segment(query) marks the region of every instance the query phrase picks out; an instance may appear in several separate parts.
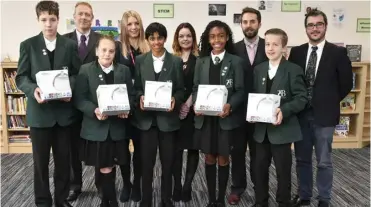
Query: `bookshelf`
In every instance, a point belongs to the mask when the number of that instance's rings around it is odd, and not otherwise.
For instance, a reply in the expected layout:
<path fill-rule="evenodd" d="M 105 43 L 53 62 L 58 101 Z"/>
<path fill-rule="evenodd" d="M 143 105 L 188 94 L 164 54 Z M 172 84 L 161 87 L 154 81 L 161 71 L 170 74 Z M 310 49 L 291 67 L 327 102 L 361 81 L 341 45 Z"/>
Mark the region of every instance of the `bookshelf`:
<path fill-rule="evenodd" d="M 370 78 L 371 80 L 370 71 L 370 63 L 360 62 L 353 62 L 352 64 L 354 73 L 356 74 L 355 79 L 355 88 L 351 92 L 351 94 L 355 94 L 355 110 L 341 110 L 341 116 L 350 116 L 349 132 L 346 137 L 334 135 L 333 148 L 361 148 L 370 144 Z M 25 107 L 24 111 L 20 110 L 15 110 L 15 112 L 9 112 L 8 107 L 8 103 L 9 97 L 16 99 L 17 98 L 26 98 L 22 92 L 17 91 L 13 92 L 5 91 L 5 82 L 6 78 L 5 74 L 15 72 L 17 68 L 17 62 L 2 62 L 0 69 L 0 81 L 1 121 L 0 131 L 1 135 L 1 153 L 32 153 L 31 143 L 25 137 L 24 140 L 10 141 L 10 139 L 16 135 L 29 135 L 29 127 L 15 128 L 10 128 L 8 121 L 11 116 L 25 118 Z M 131 151 L 133 150 L 131 145 Z"/>

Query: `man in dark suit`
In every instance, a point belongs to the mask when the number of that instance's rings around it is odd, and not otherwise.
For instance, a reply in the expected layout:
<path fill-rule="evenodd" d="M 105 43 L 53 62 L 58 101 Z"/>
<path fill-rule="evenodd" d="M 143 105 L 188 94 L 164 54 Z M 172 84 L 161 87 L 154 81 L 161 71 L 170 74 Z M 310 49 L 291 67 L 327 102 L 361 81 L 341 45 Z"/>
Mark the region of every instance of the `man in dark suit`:
<path fill-rule="evenodd" d="M 16 79 L 16 83 L 18 88 L 25 93 L 28 98 L 27 103 L 27 125 L 30 126 L 30 134 L 32 141 L 32 146 L 34 166 L 34 184 L 35 202 L 36 206 L 52 206 L 53 203 L 49 188 L 49 168 L 50 151 L 52 147 L 55 168 L 54 177 L 54 184 L 55 188 L 54 195 L 56 207 L 68 207 L 72 206 L 66 200 L 68 196 L 70 182 L 69 177 L 70 164 L 69 160 L 70 148 L 70 138 L 73 126 L 77 120 L 76 114 L 76 110 L 73 106 L 71 98 L 66 98 L 59 100 L 44 101 L 41 97 L 42 92 L 37 84 L 36 75 L 39 71 L 59 70 L 66 69 L 68 72 L 70 84 L 73 91 L 76 76 L 78 72 L 81 62 L 78 56 L 77 47 L 73 41 L 58 34 L 57 30 L 59 21 L 59 6 L 57 2 L 51 1 L 41 1 L 36 5 L 36 10 L 38 21 L 42 29 L 41 33 L 20 43 L 20 54 Z"/>
<path fill-rule="evenodd" d="M 83 64 L 91 62 L 96 60 L 95 47 L 97 41 L 99 40 L 100 34 L 91 31 L 91 27 L 92 23 L 94 17 L 92 8 L 90 4 L 86 2 L 78 2 L 75 6 L 74 17 L 76 28 L 73 32 L 63 35 L 73 40 L 77 43 L 78 47 L 79 56 Z M 79 158 L 80 135 L 82 118 L 82 112 L 78 112 L 80 120 L 75 124 L 73 132 L 73 136 L 71 136 L 71 179 L 71 183 L 69 195 L 68 200 L 72 201 L 76 200 L 81 193 L 82 185 L 82 165 Z M 96 178 L 96 185 L 99 190 Z"/>
<path fill-rule="evenodd" d="M 245 104 L 239 109 L 242 114 L 246 114 L 248 93 L 252 92 L 253 84 L 253 70 L 255 66 L 264 61 L 268 60 L 265 51 L 265 43 L 264 39 L 259 37 L 258 33 L 261 26 L 261 15 L 259 11 L 249 7 L 247 7 L 242 10 L 241 19 L 241 27 L 244 34 L 245 38 L 235 44 L 236 55 L 240 56 L 244 60 L 245 86 Z M 247 185 L 245 160 L 247 145 L 248 142 L 250 157 L 250 176 L 253 183 L 255 185 L 254 176 L 255 178 L 253 167 L 255 164 L 254 160 L 255 152 L 255 142 L 252 137 L 253 133 L 253 124 L 247 122 L 240 130 L 236 130 L 237 133 L 233 141 L 232 156 L 232 185 L 231 194 L 228 198 L 229 204 L 234 205 L 238 204 L 241 194 L 244 192 Z"/>
<path fill-rule="evenodd" d="M 294 206 L 299 206 L 310 205 L 310 200 L 312 196 L 312 185 L 313 181 L 312 164 L 312 151 L 314 146 L 317 162 L 317 184 L 319 204 L 318 206 L 325 207 L 329 206 L 333 177 L 333 170 L 331 157 L 332 149 L 333 135 L 335 127 L 339 122 L 340 110 L 339 102 L 351 91 L 352 85 L 352 67 L 345 48 L 337 46 L 326 41 L 325 36 L 328 24 L 326 15 L 321 11 L 314 9 L 305 16 L 305 26 L 309 42 L 299 46 L 293 47 L 290 53 L 289 61 L 293 62 L 305 69 L 305 76 L 308 93 L 309 103 L 305 110 L 299 114 L 299 119 L 303 136 L 303 140 L 299 142 L 295 143 L 296 168 L 299 188 L 298 193 L 294 198 L 292 202 Z"/>

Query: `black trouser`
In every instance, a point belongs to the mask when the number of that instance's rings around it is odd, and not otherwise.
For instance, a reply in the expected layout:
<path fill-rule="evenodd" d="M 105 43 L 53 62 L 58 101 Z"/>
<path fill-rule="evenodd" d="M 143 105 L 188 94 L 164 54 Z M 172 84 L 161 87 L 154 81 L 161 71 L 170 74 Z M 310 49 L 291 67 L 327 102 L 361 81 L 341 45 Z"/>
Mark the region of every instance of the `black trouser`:
<path fill-rule="evenodd" d="M 156 127 L 152 127 L 146 131 L 141 131 L 141 139 L 140 143 L 141 145 L 142 177 L 142 197 L 141 206 L 150 206 L 152 202 L 152 196 L 153 190 L 152 186 L 153 176 L 153 171 L 156 161 L 157 149 L 159 149 L 159 152 L 162 170 L 161 179 L 161 196 L 162 200 L 168 201 L 171 199 L 172 191 L 172 168 L 174 156 L 174 142 L 175 132 L 162 132 Z"/>
<path fill-rule="evenodd" d="M 54 183 L 55 189 L 54 193 L 55 203 L 60 204 L 65 201 L 69 193 L 70 181 L 70 164 L 69 160 L 70 156 L 70 139 L 72 126 L 61 127 L 61 126 L 56 125 L 49 128 L 37 128 L 31 127 L 30 134 L 32 142 L 32 146 L 34 166 L 34 186 L 35 202 L 38 207 L 43 205 L 52 206 L 52 199 L 49 187 L 49 167 L 50 151 L 52 147 L 54 165 Z"/>
<path fill-rule="evenodd" d="M 245 162 L 247 146 L 248 143 L 250 158 L 250 177 L 253 184 L 255 187 L 255 174 L 254 170 L 255 162 L 255 150 L 256 146 L 255 142 L 253 138 L 253 124 L 247 123 L 241 127 L 237 130 L 235 130 L 235 134 L 232 140 L 233 147 L 231 152 L 232 164 L 232 171 L 231 169 L 232 177 L 232 181 L 231 192 L 232 194 L 241 195 L 245 190 L 247 185 L 246 172 L 246 160 Z"/>
<path fill-rule="evenodd" d="M 269 168 L 271 164 L 272 156 L 275 164 L 278 186 L 276 194 L 276 200 L 280 206 L 289 206 L 291 194 L 291 172 L 292 160 L 291 143 L 285 144 L 271 144 L 266 137 L 263 143 L 256 143 L 256 187 L 255 185 L 256 193 L 256 203 L 264 206 L 268 206 L 269 192 Z"/>
<path fill-rule="evenodd" d="M 70 143 L 71 147 L 70 149 L 71 173 L 70 177 L 71 183 L 70 190 L 77 191 L 81 191 L 82 187 L 82 164 L 79 157 L 79 153 L 81 140 L 80 136 L 81 128 L 81 123 L 80 121 L 73 124 L 72 134 Z"/>

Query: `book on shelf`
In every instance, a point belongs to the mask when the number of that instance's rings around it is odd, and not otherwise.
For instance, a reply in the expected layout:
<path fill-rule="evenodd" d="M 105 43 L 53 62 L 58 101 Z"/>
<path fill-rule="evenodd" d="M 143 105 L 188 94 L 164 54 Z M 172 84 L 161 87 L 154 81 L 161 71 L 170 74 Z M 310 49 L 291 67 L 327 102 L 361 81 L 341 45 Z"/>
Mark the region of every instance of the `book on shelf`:
<path fill-rule="evenodd" d="M 354 111 L 356 108 L 355 102 L 355 98 L 356 94 L 352 93 L 348 94 L 340 103 L 340 110 L 350 110 Z"/>
<path fill-rule="evenodd" d="M 354 72 L 352 73 L 353 77 L 353 85 L 352 90 L 355 90 L 356 88 L 356 73 Z"/>
<path fill-rule="evenodd" d="M 349 134 L 350 124 L 350 116 L 340 116 L 340 120 L 338 125 L 335 126 L 335 129 L 334 134 L 337 136 L 346 138 Z"/>
<path fill-rule="evenodd" d="M 16 85 L 15 78 L 17 73 L 15 72 L 17 71 L 10 71 L 8 72 L 4 72 L 4 87 L 5 93 L 20 93 L 23 92 L 19 90 Z"/>
<path fill-rule="evenodd" d="M 15 113 L 24 114 L 26 113 L 27 101 L 27 97 L 19 97 L 8 96 L 7 101 L 7 112 L 10 113 Z"/>
<path fill-rule="evenodd" d="M 28 127 L 26 121 L 26 117 L 24 116 L 14 115 L 12 115 L 8 117 L 8 128 L 11 129 L 19 129 L 26 128 Z"/>
<path fill-rule="evenodd" d="M 31 143 L 30 135 L 28 134 L 15 134 L 17 135 L 13 135 L 9 136 L 9 143 Z"/>

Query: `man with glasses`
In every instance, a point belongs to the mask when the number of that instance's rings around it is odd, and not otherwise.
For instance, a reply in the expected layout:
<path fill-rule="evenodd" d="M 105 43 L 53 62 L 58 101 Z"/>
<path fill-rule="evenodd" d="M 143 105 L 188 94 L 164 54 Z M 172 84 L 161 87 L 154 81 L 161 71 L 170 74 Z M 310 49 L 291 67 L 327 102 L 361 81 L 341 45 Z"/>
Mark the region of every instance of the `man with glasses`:
<path fill-rule="evenodd" d="M 309 206 L 312 195 L 313 182 L 312 161 L 312 150 L 314 146 L 317 163 L 317 176 L 316 183 L 318 191 L 318 207 L 328 207 L 330 202 L 333 177 L 333 171 L 331 155 L 334 129 L 339 122 L 340 112 L 340 107 L 339 102 L 351 91 L 352 85 L 352 67 L 345 48 L 337 46 L 326 41 L 325 37 L 328 23 L 326 15 L 321 10 L 313 9 L 305 16 L 305 26 L 309 42 L 299 46 L 293 47 L 290 53 L 289 61 L 297 64 L 304 69 L 309 101 L 308 106 L 298 115 L 304 140 L 295 143 L 296 168 L 298 181 L 298 193 L 292 201 L 292 206 Z"/>

